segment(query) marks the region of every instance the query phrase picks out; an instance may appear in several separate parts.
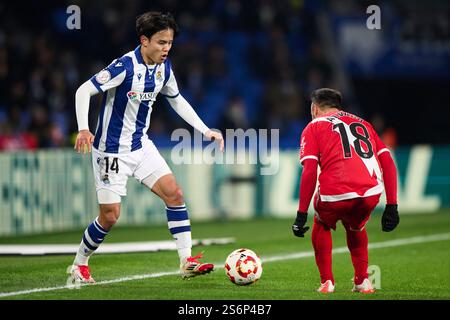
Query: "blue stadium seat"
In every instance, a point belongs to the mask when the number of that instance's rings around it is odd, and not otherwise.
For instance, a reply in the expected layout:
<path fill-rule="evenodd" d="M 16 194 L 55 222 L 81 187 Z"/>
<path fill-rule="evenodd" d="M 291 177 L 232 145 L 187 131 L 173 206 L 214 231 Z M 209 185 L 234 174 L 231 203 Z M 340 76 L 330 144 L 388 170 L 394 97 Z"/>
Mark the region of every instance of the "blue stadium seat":
<path fill-rule="evenodd" d="M 206 124 L 210 127 L 219 127 L 219 120 L 228 99 L 228 95 L 227 92 L 221 91 L 210 90 L 205 96 L 199 108 L 199 112 L 201 117 Z"/>

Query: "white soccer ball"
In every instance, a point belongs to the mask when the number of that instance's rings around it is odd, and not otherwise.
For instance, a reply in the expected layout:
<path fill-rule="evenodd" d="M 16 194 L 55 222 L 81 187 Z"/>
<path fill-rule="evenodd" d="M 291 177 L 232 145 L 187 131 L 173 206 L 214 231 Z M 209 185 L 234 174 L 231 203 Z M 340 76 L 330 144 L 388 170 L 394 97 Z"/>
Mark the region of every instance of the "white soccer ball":
<path fill-rule="evenodd" d="M 236 250 L 229 254 L 229 255 L 226 259 L 224 268 L 227 276 L 232 283 L 239 285 L 248 285 L 253 283 L 260 279 L 262 272 L 262 265 L 260 257 L 256 253 L 251 250 L 245 248 L 241 248 Z"/>

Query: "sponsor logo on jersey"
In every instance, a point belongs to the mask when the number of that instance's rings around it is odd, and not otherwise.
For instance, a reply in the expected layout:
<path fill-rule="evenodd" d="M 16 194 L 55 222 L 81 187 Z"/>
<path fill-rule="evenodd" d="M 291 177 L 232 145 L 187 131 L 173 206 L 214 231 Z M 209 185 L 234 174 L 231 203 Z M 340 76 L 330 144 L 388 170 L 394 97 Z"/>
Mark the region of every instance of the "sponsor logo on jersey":
<path fill-rule="evenodd" d="M 127 94 L 129 100 L 134 101 L 155 101 L 158 93 L 154 92 L 141 92 L 129 91 Z"/>

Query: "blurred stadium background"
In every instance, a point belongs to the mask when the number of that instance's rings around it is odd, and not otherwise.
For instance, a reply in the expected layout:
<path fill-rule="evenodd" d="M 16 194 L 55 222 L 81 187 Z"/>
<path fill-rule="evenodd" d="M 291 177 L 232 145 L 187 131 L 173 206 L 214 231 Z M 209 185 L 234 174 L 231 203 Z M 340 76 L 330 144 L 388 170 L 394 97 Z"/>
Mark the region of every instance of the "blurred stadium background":
<path fill-rule="evenodd" d="M 247 219 L 259 216 L 294 217 L 298 200 L 298 184 L 301 171 L 297 157 L 300 134 L 310 119 L 308 98 L 311 90 L 321 87 L 331 87 L 342 91 L 346 108 L 372 122 L 385 142 L 393 149 L 399 172 L 399 205 L 401 214 L 441 212 L 450 205 L 450 3 L 446 1 L 317 1 L 309 0 L 271 1 L 202 0 L 184 1 L 169 0 L 135 1 L 54 1 L 1 2 L 0 11 L 0 236 L 44 233 L 82 228 L 97 215 L 97 207 L 89 156 L 77 155 L 72 148 L 77 129 L 73 97 L 78 86 L 117 57 L 135 48 L 138 43 L 134 28 L 135 17 L 140 13 L 151 10 L 170 11 L 182 28 L 170 55 L 181 91 L 208 126 L 219 129 L 250 128 L 280 129 L 280 147 L 279 172 L 272 176 L 260 176 L 258 165 L 182 165 L 171 166 L 184 190 L 192 220 Z M 165 224 L 163 202 L 130 179 L 119 225 Z M 164 100 L 158 98 L 153 113 L 149 135 L 170 161 L 171 134 L 177 127 L 189 128 Z M 366 7 L 377 3 L 381 9 L 381 30 L 368 30 Z M 65 11 L 73 3 L 81 8 L 81 29 L 69 30 L 65 24 L 70 14 Z M 95 129 L 101 96 L 94 96 L 89 114 L 91 131 Z"/>
<path fill-rule="evenodd" d="M 220 0 L 72 1 L 2 1 L 0 7 L 0 244 L 78 244 L 82 231 L 98 213 L 90 156 L 77 154 L 72 148 L 76 132 L 74 98 L 77 87 L 120 55 L 138 46 L 133 24 L 137 15 L 150 10 L 170 11 L 182 28 L 170 55 L 181 92 L 210 127 L 220 129 L 280 129 L 280 154 L 277 174 L 264 176 L 259 173 L 264 164 L 203 164 L 171 166 L 183 189 L 193 225 L 193 238 L 235 237 L 235 244 L 207 247 L 207 259 L 220 266 L 229 252 L 239 247 L 248 247 L 263 255 L 264 277 L 255 287 L 239 288 L 227 281 L 223 272 L 180 284 L 175 252 L 101 254 L 92 261 L 94 278 L 105 286 L 96 286 L 81 290 L 64 290 L 66 266 L 72 262 L 73 255 L 36 257 L 0 256 L 0 298 L 23 299 L 200 299 L 324 299 L 315 293 L 319 278 L 312 258 L 310 241 L 294 238 L 289 228 L 297 208 L 301 169 L 298 162 L 299 136 L 310 120 L 309 93 L 318 87 L 331 87 L 342 91 L 346 108 L 370 121 L 393 152 L 399 171 L 399 210 L 402 217 L 399 229 L 392 233 L 381 233 L 379 225 L 380 210 L 376 210 L 368 226 L 371 244 L 370 261 L 383 271 L 383 291 L 370 299 L 448 299 L 450 260 L 447 242 L 450 236 L 450 3 L 445 0 L 336 1 L 292 0 Z M 170 240 L 163 202 L 131 178 L 119 223 L 105 241 L 109 244 L 129 241 Z M 149 134 L 171 165 L 171 133 L 178 128 L 190 129 L 162 98 L 154 106 Z M 349 280 L 352 273 L 349 257 L 338 252 L 333 258 L 338 286 L 334 299 L 354 299 Z M 381 30 L 369 30 L 366 25 L 368 6 L 374 4 L 381 8 Z M 66 23 L 71 14 L 66 11 L 71 4 L 81 9 L 81 29 L 69 30 Z M 100 95 L 91 99 L 90 126 L 94 132 L 100 105 Z M 339 228 L 333 235 L 334 247 L 345 248 L 345 233 Z M 307 259 L 284 260 L 304 255 Z M 161 270 L 171 271 L 161 277 Z"/>

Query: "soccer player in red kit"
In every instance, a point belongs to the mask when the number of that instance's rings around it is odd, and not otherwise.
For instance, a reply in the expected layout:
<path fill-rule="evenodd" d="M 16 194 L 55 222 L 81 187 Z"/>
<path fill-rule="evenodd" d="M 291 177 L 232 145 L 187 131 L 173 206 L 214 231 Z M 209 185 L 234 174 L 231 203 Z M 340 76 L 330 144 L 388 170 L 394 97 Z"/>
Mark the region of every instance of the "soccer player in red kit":
<path fill-rule="evenodd" d="M 311 108 L 312 120 L 304 130 L 301 137 L 300 162 L 303 166 L 300 185 L 299 206 L 296 219 L 291 228 L 297 237 L 304 237 L 304 233 L 310 228 L 305 225 L 307 218 L 307 211 L 316 186 L 318 165 L 320 167 L 319 184 L 314 200 L 315 213 L 312 234 L 312 242 L 321 279 L 321 285 L 317 291 L 323 293 L 330 293 L 334 291 L 334 280 L 332 270 L 332 242 L 331 229 L 335 230 L 337 221 L 341 220 L 346 230 L 347 242 L 355 272 L 353 292 L 373 293 L 374 289 L 368 277 L 368 238 L 365 226 L 378 202 L 384 186 L 387 202 L 382 218 L 382 230 L 388 232 L 394 230 L 399 222 L 397 207 L 397 174 L 395 165 L 389 151 L 374 130 L 370 123 L 352 114 L 341 110 L 341 93 L 333 89 L 323 88 L 314 91 L 311 95 Z"/>

